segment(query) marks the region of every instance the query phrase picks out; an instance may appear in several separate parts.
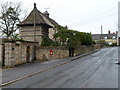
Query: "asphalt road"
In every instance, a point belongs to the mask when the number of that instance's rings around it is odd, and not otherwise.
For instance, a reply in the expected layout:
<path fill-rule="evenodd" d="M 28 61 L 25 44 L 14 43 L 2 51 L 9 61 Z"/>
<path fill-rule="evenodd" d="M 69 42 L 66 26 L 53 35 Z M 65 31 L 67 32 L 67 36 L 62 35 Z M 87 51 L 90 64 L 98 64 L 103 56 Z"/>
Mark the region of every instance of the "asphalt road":
<path fill-rule="evenodd" d="M 118 47 L 113 47 L 115 48 L 107 48 L 101 49 L 101 50 L 97 52 L 84 57 L 78 59 L 68 63 L 52 69 L 44 72 L 22 80 L 16 82 L 8 85 L 3 87 L 6 88 L 118 88 L 118 65 L 116 64 L 118 61 Z M 33 66 L 33 67 L 28 71 L 32 71 L 32 68 L 34 69 L 37 68 Z M 44 63 L 44 65 L 46 64 L 48 63 Z M 27 70 L 26 72 L 28 72 Z"/>

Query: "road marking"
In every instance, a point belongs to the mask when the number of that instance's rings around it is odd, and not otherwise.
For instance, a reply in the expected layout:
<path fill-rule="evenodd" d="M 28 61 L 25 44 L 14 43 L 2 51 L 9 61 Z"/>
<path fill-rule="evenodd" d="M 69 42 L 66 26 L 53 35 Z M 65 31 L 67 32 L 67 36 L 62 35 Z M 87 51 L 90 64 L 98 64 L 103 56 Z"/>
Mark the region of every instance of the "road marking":
<path fill-rule="evenodd" d="M 99 60 L 95 63 L 98 64 L 99 64 L 101 60 Z"/>
<path fill-rule="evenodd" d="M 67 61 L 45 69 L 43 69 L 44 70 L 38 71 L 38 72 L 34 72 L 35 73 L 30 74 L 11 81 L 9 81 L 0 85 L 0 87 L 3 87 L 16 82 L 24 79 L 29 77 L 32 77 L 32 76 L 42 73 L 51 69 L 61 66 L 68 63 L 71 62 L 77 59 L 89 55 L 89 54 L 93 54 L 91 52 L 78 57 L 74 58 Z M 97 52 L 97 50 L 96 51 L 93 51 L 93 53 Z M 99 51 L 99 50 L 98 50 Z"/>
<path fill-rule="evenodd" d="M 49 68 L 44 69 L 38 72 L 33 73 L 29 75 L 27 75 L 23 77 L 17 79 L 4 83 L 1 85 L 0 86 L 1 87 L 11 84 L 24 79 L 30 77 L 31 77 L 38 74 L 49 70 L 54 68 L 68 63 L 72 61 L 72 58 L 71 60 L 61 63 Z"/>

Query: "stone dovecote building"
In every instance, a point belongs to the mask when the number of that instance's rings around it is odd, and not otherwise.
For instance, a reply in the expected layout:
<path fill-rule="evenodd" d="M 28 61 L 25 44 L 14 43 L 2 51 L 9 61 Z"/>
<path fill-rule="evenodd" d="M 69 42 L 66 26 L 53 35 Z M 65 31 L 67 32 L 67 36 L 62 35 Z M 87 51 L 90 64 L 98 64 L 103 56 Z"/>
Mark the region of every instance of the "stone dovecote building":
<path fill-rule="evenodd" d="M 50 37 L 48 38 L 53 39 L 53 34 L 55 33 L 55 29 L 54 31 L 56 24 L 57 26 L 57 21 L 56 23 L 53 19 L 49 18 L 49 14 L 46 10 L 44 13 L 42 13 L 37 9 L 36 4 L 34 4 L 34 8 L 33 9 L 26 19 L 24 20 L 19 24 L 18 23 L 19 29 L 19 31 L 21 38 L 27 41 L 34 41 L 39 42 L 39 46 L 41 44 L 43 37 Z"/>

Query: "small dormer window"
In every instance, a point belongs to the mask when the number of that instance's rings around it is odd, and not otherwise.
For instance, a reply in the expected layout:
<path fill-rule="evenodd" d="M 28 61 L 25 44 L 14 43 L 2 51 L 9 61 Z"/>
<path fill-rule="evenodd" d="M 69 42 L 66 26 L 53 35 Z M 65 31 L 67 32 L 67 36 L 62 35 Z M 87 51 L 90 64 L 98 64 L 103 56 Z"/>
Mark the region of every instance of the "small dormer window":
<path fill-rule="evenodd" d="M 104 39 L 106 40 L 107 38 L 105 35 Z"/>
<path fill-rule="evenodd" d="M 113 36 L 112 39 L 115 39 L 117 37 Z"/>

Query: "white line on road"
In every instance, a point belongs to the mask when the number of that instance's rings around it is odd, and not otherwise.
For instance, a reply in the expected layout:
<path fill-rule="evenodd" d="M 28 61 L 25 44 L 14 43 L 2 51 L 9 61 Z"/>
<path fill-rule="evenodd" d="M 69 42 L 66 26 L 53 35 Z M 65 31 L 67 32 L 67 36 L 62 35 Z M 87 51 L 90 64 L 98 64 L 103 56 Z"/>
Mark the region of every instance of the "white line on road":
<path fill-rule="evenodd" d="M 98 64 L 99 64 L 101 60 L 99 60 L 95 63 Z"/>

